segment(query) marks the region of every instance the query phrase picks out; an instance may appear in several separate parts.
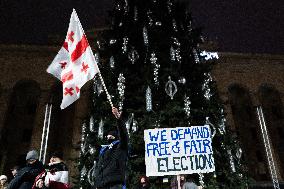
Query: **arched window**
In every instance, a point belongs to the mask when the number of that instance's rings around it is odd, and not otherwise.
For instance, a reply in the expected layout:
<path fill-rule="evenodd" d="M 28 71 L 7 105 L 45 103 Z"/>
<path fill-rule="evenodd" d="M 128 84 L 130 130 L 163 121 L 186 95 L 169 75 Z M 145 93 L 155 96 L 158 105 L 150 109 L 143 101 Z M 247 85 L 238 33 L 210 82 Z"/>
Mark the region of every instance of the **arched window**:
<path fill-rule="evenodd" d="M 251 176 L 257 181 L 269 180 L 269 175 L 265 160 L 264 162 L 262 157 L 264 157 L 265 153 L 263 145 L 261 142 L 261 138 L 259 124 L 257 120 L 255 109 L 253 105 L 251 97 L 248 89 L 237 84 L 229 86 L 228 90 L 229 94 L 229 101 L 231 106 L 233 117 L 234 123 L 238 134 L 244 151 L 244 156 Z"/>
<path fill-rule="evenodd" d="M 280 162 L 280 170 L 282 170 L 282 177 L 284 177 L 283 168 L 284 170 L 284 111 L 283 106 L 279 92 L 274 87 L 274 86 L 267 84 L 262 84 L 259 88 L 259 92 L 260 102 L 263 108 L 264 115 L 266 123 L 267 128 L 275 151 Z"/>
<path fill-rule="evenodd" d="M 22 159 L 28 150 L 30 146 L 32 133 L 34 125 L 34 121 L 41 92 L 40 87 L 38 83 L 32 80 L 22 80 L 16 83 L 11 94 L 7 112 L 6 111 L 5 123 L 2 134 L 1 143 L 2 141 L 6 145 L 4 150 L 6 158 L 4 169 L 8 169 L 17 164 L 24 162 Z"/>

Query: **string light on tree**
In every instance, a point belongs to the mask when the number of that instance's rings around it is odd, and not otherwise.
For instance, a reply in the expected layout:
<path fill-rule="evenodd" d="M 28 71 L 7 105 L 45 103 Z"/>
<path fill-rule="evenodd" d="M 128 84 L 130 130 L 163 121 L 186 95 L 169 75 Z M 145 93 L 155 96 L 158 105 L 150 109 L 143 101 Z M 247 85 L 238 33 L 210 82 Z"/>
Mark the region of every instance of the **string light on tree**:
<path fill-rule="evenodd" d="M 99 95 L 104 91 L 103 88 L 101 81 L 96 75 L 94 79 L 93 78 L 94 81 L 93 86 L 94 94 L 97 94 L 97 96 L 101 96 Z"/>
<path fill-rule="evenodd" d="M 146 90 L 146 109 L 148 112 L 152 111 L 152 95 L 150 87 L 148 86 Z"/>
<path fill-rule="evenodd" d="M 191 113 L 190 110 L 191 110 L 190 105 L 191 105 L 191 101 L 190 101 L 189 97 L 185 96 L 184 101 L 184 109 L 187 116 L 187 118 L 189 118 Z"/>
<path fill-rule="evenodd" d="M 123 42 L 122 51 L 124 55 L 127 51 L 128 39 L 129 41 L 128 37 L 124 37 L 123 40 Z"/>
<path fill-rule="evenodd" d="M 146 27 L 143 27 L 143 38 L 145 46 L 148 46 L 149 43 L 148 38 L 148 32 Z"/>
<path fill-rule="evenodd" d="M 232 172 L 236 172 L 235 164 L 234 161 L 233 156 L 231 150 L 232 149 L 228 149 L 227 151 L 229 156 L 230 161 L 230 165 Z"/>
<path fill-rule="evenodd" d="M 102 118 L 99 123 L 98 134 L 98 138 L 103 139 L 104 126 L 104 122 Z"/>
<path fill-rule="evenodd" d="M 123 108 L 124 95 L 125 89 L 125 78 L 123 74 L 124 73 L 120 73 L 118 78 L 117 89 L 118 87 L 119 97 L 119 104 L 118 108 L 121 112 Z"/>
<path fill-rule="evenodd" d="M 151 56 L 150 61 L 152 65 L 153 63 L 154 67 L 153 73 L 154 75 L 154 81 L 155 85 L 159 85 L 158 77 L 158 73 L 160 66 L 161 65 L 157 64 L 157 58 L 155 53 L 153 53 L 155 52 L 151 53 Z"/>
<path fill-rule="evenodd" d="M 175 58 L 175 51 L 173 47 L 171 45 L 170 49 L 170 53 L 171 61 L 175 62 L 173 61 L 177 60 Z"/>
<path fill-rule="evenodd" d="M 168 12 L 171 13 L 172 12 L 172 8 L 173 4 L 171 0 L 168 0 L 167 3 Z"/>
<path fill-rule="evenodd" d="M 195 63 L 200 63 L 200 61 L 198 53 L 196 49 L 194 47 L 193 50 L 192 50 L 195 61 Z"/>
<path fill-rule="evenodd" d="M 90 132 L 94 132 L 95 131 L 94 126 L 94 120 L 93 116 L 91 116 L 89 122 L 89 128 Z"/>
<path fill-rule="evenodd" d="M 178 31 L 177 28 L 177 24 L 175 19 L 172 20 L 173 29 L 176 33 Z"/>
<path fill-rule="evenodd" d="M 211 81 L 212 83 L 212 78 L 210 74 L 211 73 L 204 73 L 205 79 L 204 83 L 203 84 L 202 89 L 204 92 L 204 97 L 208 100 L 210 100 L 211 96 L 212 96 L 210 87 L 209 85 Z"/>
<path fill-rule="evenodd" d="M 138 18 L 138 11 L 136 5 L 134 8 L 134 21 L 137 22 Z"/>
<path fill-rule="evenodd" d="M 147 11 L 147 15 L 149 22 L 148 21 L 149 26 L 152 26 L 153 25 L 152 12 L 153 11 L 149 10 Z"/>
<path fill-rule="evenodd" d="M 222 107 L 221 112 L 222 119 L 221 117 L 221 122 L 218 129 L 220 134 L 223 135 L 226 133 L 226 127 L 225 129 L 226 119 L 224 115 L 224 111 Z"/>

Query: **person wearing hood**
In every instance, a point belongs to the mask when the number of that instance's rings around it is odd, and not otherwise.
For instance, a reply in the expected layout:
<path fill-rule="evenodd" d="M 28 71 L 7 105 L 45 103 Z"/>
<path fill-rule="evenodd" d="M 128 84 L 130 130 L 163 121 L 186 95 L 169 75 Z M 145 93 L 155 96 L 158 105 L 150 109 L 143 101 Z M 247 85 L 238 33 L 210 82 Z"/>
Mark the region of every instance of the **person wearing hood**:
<path fill-rule="evenodd" d="M 33 150 L 32 150 L 28 152 L 26 156 L 26 162 L 27 162 L 26 166 L 19 170 L 15 176 L 11 181 L 8 186 L 7 189 L 31 189 L 33 185 L 35 179 L 40 173 L 44 171 L 44 169 L 43 165 L 38 159 L 38 155 L 37 151 Z"/>
<path fill-rule="evenodd" d="M 128 134 L 125 125 L 121 119 L 121 112 L 119 112 L 117 108 L 113 107 L 112 112 L 114 116 L 117 120 L 117 130 L 111 130 L 107 135 L 108 145 L 101 148 L 99 157 L 97 165 L 95 172 L 95 184 L 94 189 L 122 189 L 125 183 L 126 164 L 128 155 Z"/>

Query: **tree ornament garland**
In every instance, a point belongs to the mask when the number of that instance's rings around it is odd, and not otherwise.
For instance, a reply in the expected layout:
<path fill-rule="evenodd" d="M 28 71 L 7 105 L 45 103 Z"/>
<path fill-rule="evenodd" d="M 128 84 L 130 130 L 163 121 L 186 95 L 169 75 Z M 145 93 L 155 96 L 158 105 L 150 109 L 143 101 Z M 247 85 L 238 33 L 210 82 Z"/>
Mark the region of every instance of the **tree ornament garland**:
<path fill-rule="evenodd" d="M 124 55 L 127 51 L 128 39 L 129 41 L 128 37 L 124 37 L 123 40 L 122 52 Z"/>
<path fill-rule="evenodd" d="M 109 62 L 110 68 L 114 69 L 115 67 L 115 63 L 114 58 L 115 57 L 111 56 Z"/>
<path fill-rule="evenodd" d="M 136 51 L 134 47 L 133 46 L 130 52 L 129 51 L 128 57 L 132 64 L 133 64 L 139 59 L 139 55 L 137 51 Z"/>
<path fill-rule="evenodd" d="M 148 32 L 146 27 L 143 27 L 143 35 L 144 45 L 148 47 L 149 43 L 148 36 Z"/>
<path fill-rule="evenodd" d="M 99 123 L 98 134 L 98 138 L 103 139 L 104 129 L 104 122 L 102 118 Z"/>
<path fill-rule="evenodd" d="M 167 95 L 170 96 L 171 100 L 173 100 L 173 98 L 177 91 L 177 86 L 175 82 L 171 80 L 171 78 L 169 75 L 168 80 L 168 81 L 165 86 L 165 90 Z"/>
<path fill-rule="evenodd" d="M 151 110 L 152 112 L 152 95 L 150 87 L 148 85 L 146 92 L 146 111 L 150 112 Z"/>
<path fill-rule="evenodd" d="M 212 83 L 212 78 L 210 74 L 211 73 L 204 73 L 205 79 L 204 83 L 203 84 L 202 89 L 204 92 L 204 97 L 208 100 L 210 100 L 211 96 L 212 96 L 210 87 L 209 85 L 211 81 Z"/>
<path fill-rule="evenodd" d="M 154 81 L 155 85 L 159 85 L 158 74 L 160 66 L 161 65 L 157 64 L 157 58 L 154 52 L 150 54 L 152 55 L 151 56 L 150 61 L 152 65 L 153 63 L 154 67 L 153 73 L 154 77 Z"/>
<path fill-rule="evenodd" d="M 191 112 L 190 113 L 191 107 L 190 108 L 191 102 L 189 98 L 189 96 L 188 98 L 185 94 L 184 103 L 184 108 L 187 118 L 190 118 Z"/>
<path fill-rule="evenodd" d="M 119 93 L 119 103 L 118 108 L 121 112 L 123 108 L 124 95 L 125 89 L 125 78 L 123 74 L 124 73 L 120 73 L 118 78 L 117 89 Z"/>

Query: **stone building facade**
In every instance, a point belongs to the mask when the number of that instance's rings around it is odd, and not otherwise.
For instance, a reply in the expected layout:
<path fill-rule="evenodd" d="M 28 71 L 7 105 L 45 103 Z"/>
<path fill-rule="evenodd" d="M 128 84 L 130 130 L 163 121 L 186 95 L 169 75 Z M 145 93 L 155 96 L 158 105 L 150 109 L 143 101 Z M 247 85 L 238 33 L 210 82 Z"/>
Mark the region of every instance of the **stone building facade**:
<path fill-rule="evenodd" d="M 7 173 L 12 166 L 23 162 L 26 152 L 31 149 L 40 149 L 46 104 L 52 99 L 53 104 L 48 147 L 47 151 L 60 150 L 64 153 L 64 157 L 71 171 L 72 175 L 76 174 L 74 159 L 79 155 L 82 122 L 89 114 L 89 86 L 83 87 L 80 99 L 72 105 L 64 110 L 60 110 L 59 106 L 62 98 L 62 92 L 61 83 L 50 75 L 46 73 L 46 69 L 57 53 L 60 47 L 48 46 L 32 46 L 0 45 L 0 60 L 1 64 L 0 81 L 0 173 Z M 255 181 L 269 181 L 270 179 L 261 132 L 256 111 L 256 106 L 262 106 L 273 147 L 273 154 L 276 161 L 277 172 L 279 180 L 284 181 L 284 110 L 283 106 L 284 100 L 284 55 L 246 54 L 219 52 L 220 58 L 212 73 L 213 79 L 217 81 L 218 91 L 225 105 L 225 111 L 228 125 L 240 136 L 243 152 L 243 158 L 247 161 L 250 174 Z"/>

